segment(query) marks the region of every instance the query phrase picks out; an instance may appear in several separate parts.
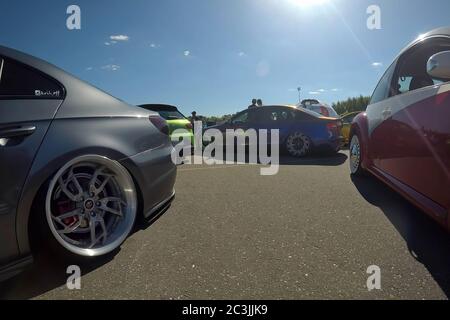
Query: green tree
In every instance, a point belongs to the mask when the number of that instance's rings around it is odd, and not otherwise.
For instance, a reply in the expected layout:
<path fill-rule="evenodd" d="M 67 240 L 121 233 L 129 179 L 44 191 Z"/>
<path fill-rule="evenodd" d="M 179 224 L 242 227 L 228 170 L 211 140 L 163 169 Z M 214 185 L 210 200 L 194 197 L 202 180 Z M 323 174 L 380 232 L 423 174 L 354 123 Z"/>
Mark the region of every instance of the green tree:
<path fill-rule="evenodd" d="M 362 95 L 358 97 L 348 98 L 347 100 L 343 101 L 339 101 L 332 104 L 333 107 L 339 115 L 342 115 L 349 112 L 364 111 L 365 111 L 370 101 L 371 97 L 367 96 L 362 96 Z"/>

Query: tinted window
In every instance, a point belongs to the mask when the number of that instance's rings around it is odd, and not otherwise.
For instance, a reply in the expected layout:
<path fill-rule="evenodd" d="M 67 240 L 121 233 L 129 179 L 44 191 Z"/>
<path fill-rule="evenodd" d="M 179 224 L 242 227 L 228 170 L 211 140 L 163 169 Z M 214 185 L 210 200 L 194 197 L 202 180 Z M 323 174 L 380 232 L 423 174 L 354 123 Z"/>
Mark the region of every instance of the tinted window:
<path fill-rule="evenodd" d="M 249 113 L 250 112 L 246 111 L 239 114 L 231 120 L 231 123 L 233 124 L 244 123 L 248 123 Z"/>
<path fill-rule="evenodd" d="M 264 116 L 263 116 L 265 121 L 274 122 L 281 122 L 291 120 L 294 118 L 294 112 L 290 110 L 284 109 L 274 109 L 270 109 L 264 110 Z"/>
<path fill-rule="evenodd" d="M 438 79 L 433 79 L 427 72 L 427 63 L 429 59 L 432 56 L 437 53 L 450 50 L 450 40 L 447 38 L 434 38 L 421 43 L 412 48 L 402 55 L 399 61 L 393 82 L 393 89 L 391 92 L 391 96 L 402 94 L 407 92 L 442 83 L 442 81 Z"/>
<path fill-rule="evenodd" d="M 64 91 L 57 83 L 38 71 L 21 64 L 4 58 L 1 69 L 0 84 L 0 98 L 23 98 L 28 99 L 32 98 L 51 99 L 62 99 Z"/>
<path fill-rule="evenodd" d="M 394 62 L 388 69 L 378 84 L 372 96 L 372 98 L 370 104 L 374 104 L 378 102 L 382 101 L 388 98 L 389 97 L 391 81 L 392 79 L 396 64 L 396 62 Z"/>
<path fill-rule="evenodd" d="M 185 118 L 180 112 L 176 111 L 159 111 L 158 113 L 166 120 L 174 120 L 185 119 Z"/>

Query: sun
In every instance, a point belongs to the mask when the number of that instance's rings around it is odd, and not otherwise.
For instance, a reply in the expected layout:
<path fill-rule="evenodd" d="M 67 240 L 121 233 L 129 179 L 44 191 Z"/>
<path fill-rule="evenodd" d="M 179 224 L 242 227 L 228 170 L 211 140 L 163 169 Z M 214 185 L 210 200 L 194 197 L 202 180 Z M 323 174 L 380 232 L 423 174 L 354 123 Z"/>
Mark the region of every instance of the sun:
<path fill-rule="evenodd" d="M 331 1 L 329 0 L 288 0 L 295 5 L 304 7 L 308 7 L 318 5 L 322 5 L 327 3 Z"/>

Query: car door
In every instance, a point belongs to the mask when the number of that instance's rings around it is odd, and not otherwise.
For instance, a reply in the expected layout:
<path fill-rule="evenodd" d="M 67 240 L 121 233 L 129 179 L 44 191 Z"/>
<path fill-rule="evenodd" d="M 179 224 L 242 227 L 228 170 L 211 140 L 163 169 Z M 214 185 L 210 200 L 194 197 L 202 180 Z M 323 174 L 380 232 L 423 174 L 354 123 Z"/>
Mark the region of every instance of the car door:
<path fill-rule="evenodd" d="M 248 129 L 256 129 L 258 121 L 257 119 L 259 116 L 259 108 L 253 108 L 255 109 L 250 109 L 240 112 L 224 125 L 221 128 L 222 133 L 225 135 L 227 130 L 234 130 L 234 131 L 238 130 L 238 133 L 242 133 L 244 130 L 244 136 Z M 236 145 L 239 139 L 235 138 L 233 143 Z M 242 141 L 248 142 L 246 138 L 241 140 Z M 228 142 L 231 143 L 231 141 Z"/>
<path fill-rule="evenodd" d="M 422 42 L 405 52 L 400 58 L 392 78 L 390 94 L 389 98 L 382 103 L 381 116 L 383 120 L 373 131 L 372 138 L 377 154 L 376 166 L 386 173 L 444 208 L 450 205 L 449 197 L 450 183 L 449 179 L 450 161 L 450 107 L 449 84 L 430 77 L 425 70 L 429 58 L 436 53 L 450 50 L 450 38 L 433 38 Z"/>
<path fill-rule="evenodd" d="M 64 94 L 63 88 L 56 82 L 38 71 L 10 59 L 0 57 L 0 187 L 0 257 L 8 258 L 16 255 L 15 215 L 21 192 L 34 158 L 53 118 L 62 101 Z"/>

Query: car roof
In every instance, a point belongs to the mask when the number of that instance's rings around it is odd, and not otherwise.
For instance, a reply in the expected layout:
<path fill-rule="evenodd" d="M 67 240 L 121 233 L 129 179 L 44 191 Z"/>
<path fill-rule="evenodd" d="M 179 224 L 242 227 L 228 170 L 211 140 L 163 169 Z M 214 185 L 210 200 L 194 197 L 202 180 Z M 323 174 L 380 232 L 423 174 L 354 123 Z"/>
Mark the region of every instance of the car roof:
<path fill-rule="evenodd" d="M 450 27 L 440 27 L 423 34 L 418 37 L 413 41 L 408 44 L 400 53 L 396 58 L 394 61 L 398 59 L 401 55 L 420 42 L 426 39 L 436 37 L 442 36 L 446 37 L 450 37 Z"/>

